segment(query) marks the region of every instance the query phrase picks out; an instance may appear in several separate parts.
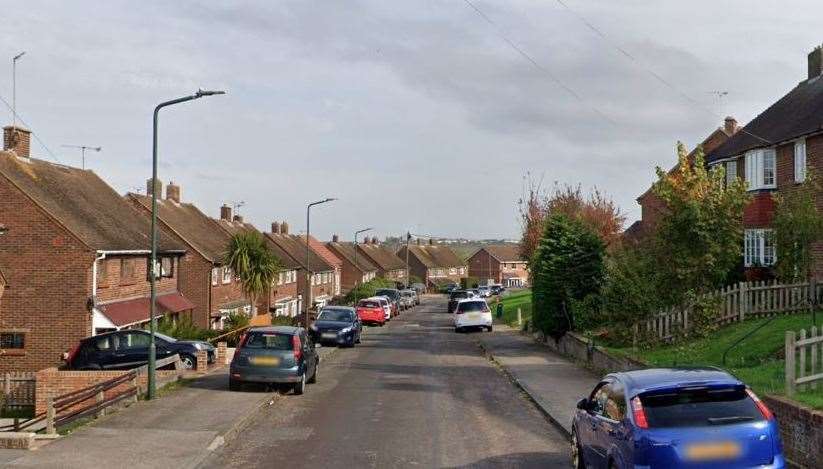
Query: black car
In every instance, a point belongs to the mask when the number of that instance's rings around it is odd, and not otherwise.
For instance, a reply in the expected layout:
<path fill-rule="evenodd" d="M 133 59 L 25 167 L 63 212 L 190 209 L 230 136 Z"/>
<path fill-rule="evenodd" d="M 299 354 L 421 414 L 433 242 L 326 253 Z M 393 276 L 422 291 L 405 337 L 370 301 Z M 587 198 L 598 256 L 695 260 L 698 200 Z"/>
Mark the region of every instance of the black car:
<path fill-rule="evenodd" d="M 377 289 L 374 296 L 384 296 L 388 297 L 391 302 L 396 306 L 396 311 L 398 312 L 402 309 L 404 309 L 403 303 L 401 299 L 401 295 L 400 290 L 396 289 L 384 288 L 386 289 Z"/>
<path fill-rule="evenodd" d="M 472 297 L 470 292 L 466 290 L 453 290 L 449 295 L 448 309 L 448 313 L 453 313 L 455 309 L 457 304 L 460 300 L 467 299 Z"/>
<path fill-rule="evenodd" d="M 491 285 L 491 291 L 493 295 L 499 295 L 503 293 L 506 289 L 501 285 Z"/>
<path fill-rule="evenodd" d="M 65 360 L 67 368 L 77 370 L 92 370 L 129 369 L 148 364 L 150 337 L 150 333 L 141 329 L 115 331 L 85 338 L 80 341 L 67 355 Z M 208 363 L 214 362 L 215 356 L 215 349 L 211 344 L 201 341 L 178 340 L 160 333 L 155 333 L 156 359 L 165 358 L 175 354 L 179 355 L 184 368 L 191 369 L 196 368 L 196 355 L 198 351 L 203 350 L 207 351 Z"/>
<path fill-rule="evenodd" d="M 362 328 L 362 324 L 354 308 L 338 306 L 329 306 L 322 308 L 315 322 L 310 327 L 311 335 L 313 340 L 318 343 L 332 343 L 337 345 L 353 347 L 356 343 L 360 343 Z"/>

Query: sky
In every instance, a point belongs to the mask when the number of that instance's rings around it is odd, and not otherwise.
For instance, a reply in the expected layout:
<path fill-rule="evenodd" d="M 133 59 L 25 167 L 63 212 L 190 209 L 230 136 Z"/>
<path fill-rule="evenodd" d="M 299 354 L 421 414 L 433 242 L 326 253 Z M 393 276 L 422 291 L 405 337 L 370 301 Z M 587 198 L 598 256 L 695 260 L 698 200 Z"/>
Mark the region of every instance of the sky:
<path fill-rule="evenodd" d="M 550 188 L 555 182 L 599 189 L 614 199 L 632 222 L 640 216 L 635 199 L 654 181 L 654 167 L 673 165 L 677 140 L 694 147 L 731 115 L 745 124 L 806 77 L 806 54 L 823 41 L 818 33 L 823 6 L 819 1 L 511 0 L 443 0 L 393 1 L 379 0 L 60 2 L 31 0 L 6 4 L 0 42 L 0 97 L 11 103 L 11 57 L 24 50 L 17 72 L 17 112 L 46 146 L 32 141 L 33 156 L 80 167 L 80 151 L 63 145 L 103 146 L 101 153 L 87 153 L 87 165 L 120 192 L 144 190 L 151 171 L 152 110 L 156 104 L 207 87 L 229 93 L 163 109 L 159 133 L 160 179 L 181 184 L 183 199 L 216 218 L 223 203 L 238 204 L 245 219 L 268 231 L 271 221 L 288 221 L 294 233 L 305 229 L 306 203 L 331 196 L 340 200 L 312 209 L 312 233 L 325 240 L 335 233 L 350 240 L 355 230 L 372 226 L 379 237 L 410 232 L 441 237 L 518 238 L 517 204 L 527 177 Z M 11 111 L 0 103 L 3 124 L 11 122 Z"/>

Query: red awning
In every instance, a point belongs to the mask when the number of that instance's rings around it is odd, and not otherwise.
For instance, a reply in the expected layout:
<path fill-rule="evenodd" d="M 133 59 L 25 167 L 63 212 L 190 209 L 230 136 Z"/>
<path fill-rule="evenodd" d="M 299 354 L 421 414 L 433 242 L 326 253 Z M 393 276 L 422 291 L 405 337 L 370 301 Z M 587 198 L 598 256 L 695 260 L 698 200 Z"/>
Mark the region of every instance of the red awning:
<path fill-rule="evenodd" d="M 113 323 L 119 327 L 142 322 L 148 321 L 150 314 L 150 298 L 145 297 L 122 301 L 98 306 L 98 309 Z M 159 316 L 168 313 L 177 313 L 195 308 L 194 304 L 180 293 L 177 292 L 168 294 L 157 296 L 157 312 Z"/>

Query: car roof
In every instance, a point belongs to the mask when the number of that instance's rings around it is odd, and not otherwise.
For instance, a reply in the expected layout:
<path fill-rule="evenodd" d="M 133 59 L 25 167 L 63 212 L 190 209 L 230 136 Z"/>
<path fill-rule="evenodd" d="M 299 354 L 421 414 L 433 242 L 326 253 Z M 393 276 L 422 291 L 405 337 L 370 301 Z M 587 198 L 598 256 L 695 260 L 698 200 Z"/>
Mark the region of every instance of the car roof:
<path fill-rule="evenodd" d="M 613 373 L 606 376 L 618 379 L 624 386 L 627 392 L 631 396 L 657 390 L 686 387 L 713 385 L 744 385 L 740 380 L 722 369 L 713 367 L 677 367 L 675 368 L 653 368 Z"/>
<path fill-rule="evenodd" d="M 292 326 L 263 326 L 261 327 L 253 327 L 249 329 L 249 332 L 270 332 L 294 335 L 303 328 Z"/>
<path fill-rule="evenodd" d="M 320 311 L 327 310 L 343 310 L 351 312 L 353 312 L 356 310 L 352 307 L 336 305 L 326 305 L 328 306 L 323 306 Z"/>
<path fill-rule="evenodd" d="M 460 299 L 458 300 L 458 304 L 472 302 L 481 302 L 486 303 L 486 300 L 482 298 L 467 298 L 465 299 Z"/>
<path fill-rule="evenodd" d="M 371 296 L 373 297 L 365 298 L 367 300 L 383 300 L 388 302 L 389 300 L 387 297 L 383 296 Z"/>

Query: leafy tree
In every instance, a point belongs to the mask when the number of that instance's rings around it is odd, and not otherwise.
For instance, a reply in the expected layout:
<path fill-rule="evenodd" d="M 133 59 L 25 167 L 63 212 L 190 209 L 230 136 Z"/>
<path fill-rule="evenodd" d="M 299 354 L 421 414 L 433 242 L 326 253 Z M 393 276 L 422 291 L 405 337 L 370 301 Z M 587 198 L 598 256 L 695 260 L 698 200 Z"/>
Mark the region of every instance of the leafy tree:
<path fill-rule="evenodd" d="M 350 291 L 340 300 L 340 304 L 347 305 L 354 305 L 355 298 L 361 300 L 375 295 L 377 289 L 386 288 L 395 288 L 396 283 L 394 281 L 379 277 L 375 277 L 367 282 L 359 283 L 355 288 Z"/>
<path fill-rule="evenodd" d="M 253 310 L 256 310 L 257 299 L 268 292 L 276 276 L 281 269 L 279 261 L 269 248 L 261 234 L 256 231 L 247 231 L 234 235 L 231 239 L 224 257 L 224 264 L 231 269 L 240 280 L 244 292 L 251 302 Z"/>
<path fill-rule="evenodd" d="M 545 230 L 533 259 L 533 302 L 534 306 L 533 319 L 537 328 L 554 337 L 558 337 L 575 326 L 571 311 L 571 302 L 583 300 L 587 296 L 598 292 L 602 283 L 604 272 L 603 266 L 604 244 L 596 234 L 579 220 L 570 218 L 563 214 L 553 214 L 547 220 Z"/>
<path fill-rule="evenodd" d="M 549 214 L 561 213 L 570 218 L 576 218 L 598 235 L 605 245 L 609 247 L 615 246 L 620 237 L 626 217 L 620 210 L 615 203 L 597 188 L 593 188 L 588 196 L 584 195 L 580 185 L 576 186 L 565 185 L 563 186 L 555 186 L 554 192 L 547 202 L 547 210 Z"/>
<path fill-rule="evenodd" d="M 777 256 L 777 263 L 776 268 L 778 277 L 786 281 L 797 281 L 807 278 L 813 263 L 812 254 L 812 244 L 823 239 L 823 219 L 815 204 L 816 196 L 820 190 L 820 186 L 814 175 L 810 173 L 805 183 L 792 190 L 773 195 L 776 205 L 775 213 L 773 221 L 774 234 L 774 240 Z"/>
<path fill-rule="evenodd" d="M 670 173 L 658 167 L 657 172 L 659 179 L 653 187 L 654 192 L 666 205 L 653 242 L 656 260 L 662 283 L 668 288 L 654 293 L 667 295 L 670 303 L 682 301 L 688 293 L 702 293 L 721 286 L 738 261 L 742 247 L 742 212 L 749 199 L 745 183 L 740 178 L 727 186 L 723 168 L 707 170 L 702 149 L 698 147 L 692 164 L 688 161 L 686 147 L 678 141 L 677 149 L 679 164 L 676 170 Z"/>

